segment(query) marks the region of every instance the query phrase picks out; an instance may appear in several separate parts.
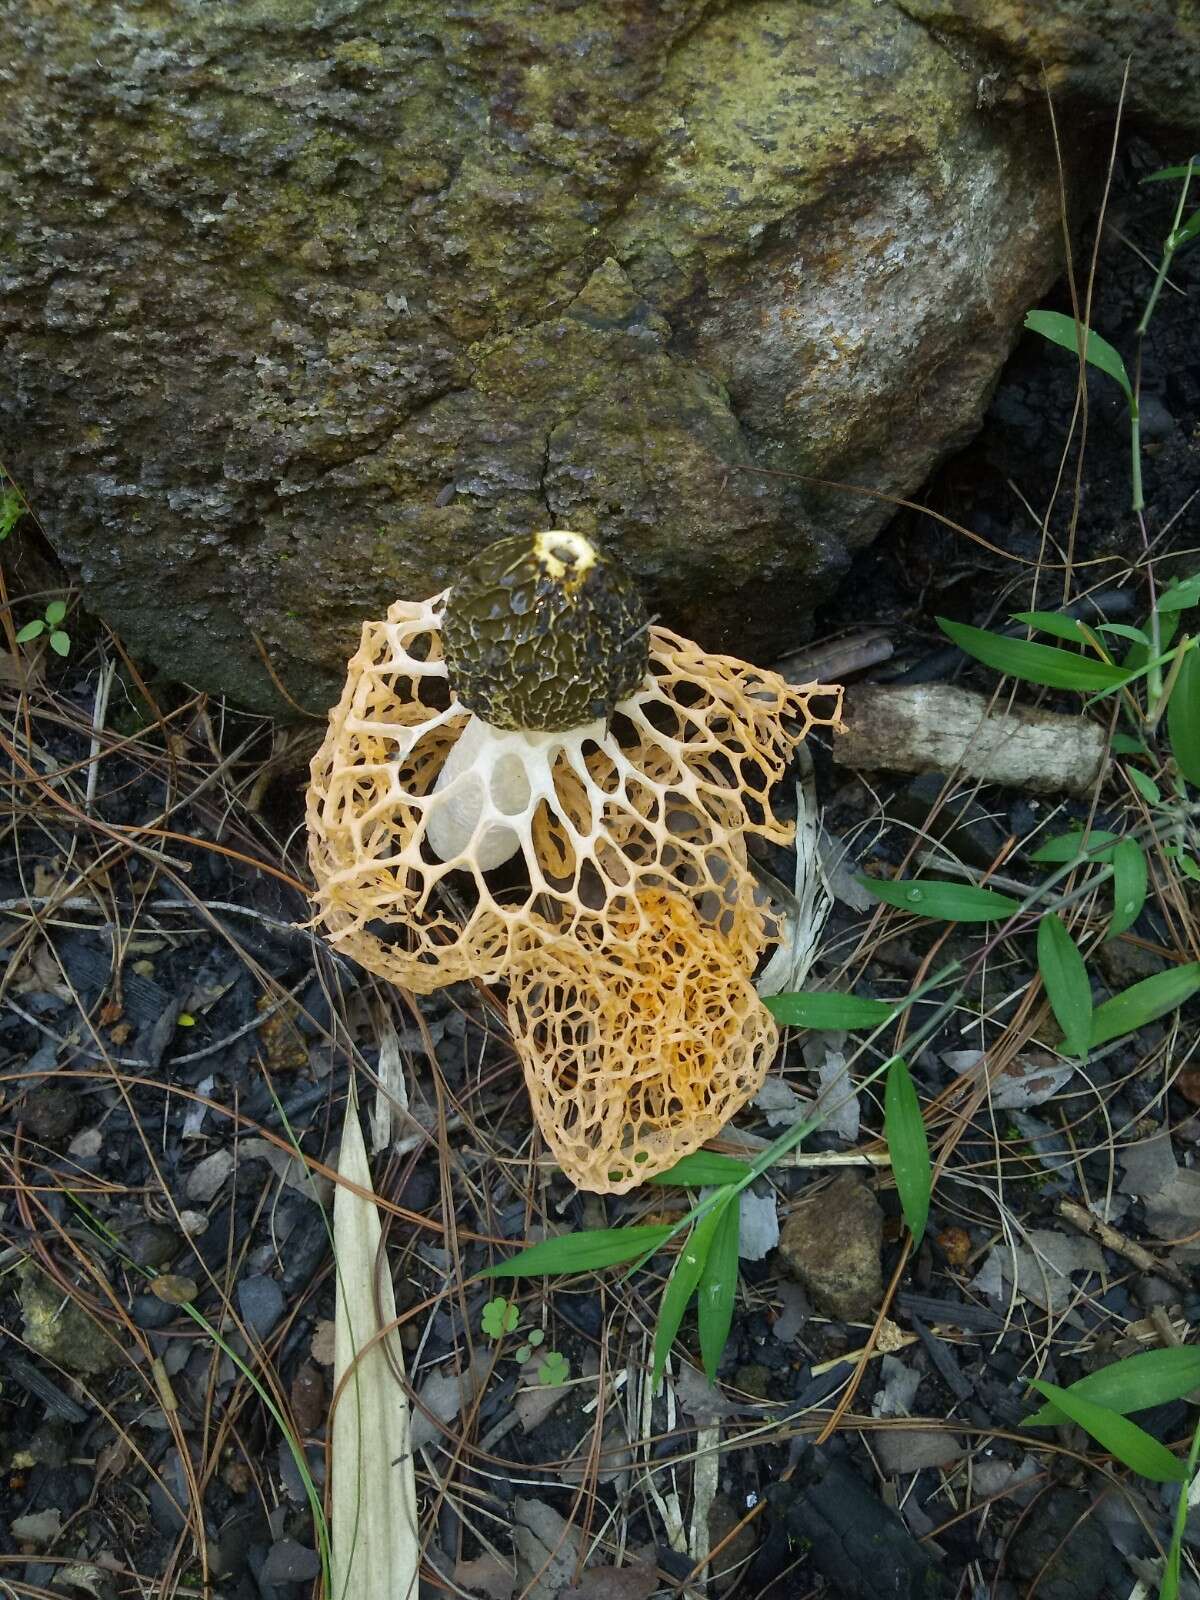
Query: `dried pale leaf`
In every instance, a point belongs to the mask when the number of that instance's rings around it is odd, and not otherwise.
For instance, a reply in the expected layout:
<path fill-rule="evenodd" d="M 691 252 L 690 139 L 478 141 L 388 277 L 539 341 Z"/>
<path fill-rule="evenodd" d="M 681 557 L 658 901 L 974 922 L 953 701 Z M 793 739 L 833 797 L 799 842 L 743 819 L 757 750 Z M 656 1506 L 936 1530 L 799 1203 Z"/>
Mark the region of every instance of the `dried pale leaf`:
<path fill-rule="evenodd" d="M 381 1011 L 377 1020 L 379 1043 L 378 1074 L 379 1082 L 372 1114 L 371 1153 L 378 1154 L 384 1150 L 393 1137 L 398 1135 L 408 1107 L 408 1095 L 398 1034 L 389 1017 Z"/>
<path fill-rule="evenodd" d="M 813 1114 L 821 1118 L 821 1129 L 823 1133 L 834 1135 L 844 1143 L 852 1144 L 857 1140 L 860 1121 L 860 1105 L 844 1056 L 840 1051 L 828 1048 L 823 1051 L 818 1070 L 820 1088 Z"/>
<path fill-rule="evenodd" d="M 545 1502 L 518 1498 L 514 1503 L 513 1541 L 518 1559 L 518 1575 L 526 1600 L 555 1600 L 572 1581 L 580 1552 L 578 1531 Z"/>
<path fill-rule="evenodd" d="M 1041 1104 L 1060 1091 L 1075 1074 L 1075 1063 L 1057 1061 L 1048 1055 L 1032 1054 L 1019 1056 L 992 1080 L 991 1101 L 993 1109 L 1023 1109 Z"/>
<path fill-rule="evenodd" d="M 811 757 L 802 745 L 797 755 L 804 777 L 795 787 L 797 810 L 795 843 L 796 861 L 793 896 L 785 910 L 780 942 L 756 981 L 757 992 L 763 997 L 801 988 L 814 959 L 818 940 L 832 904 L 832 895 L 826 880 L 820 852 L 821 834 Z"/>
<path fill-rule="evenodd" d="M 376 1283 L 376 1265 L 380 1241 L 379 1213 L 374 1201 L 354 1191 L 371 1191 L 371 1178 L 354 1102 L 347 1108 L 339 1164 L 340 1178 L 334 1201 L 334 1241 L 337 1270 L 335 1387 L 345 1382 L 332 1420 L 332 1592 L 342 1600 L 417 1600 L 420 1553 L 408 1402 L 391 1369 L 404 1370 L 402 1345 L 394 1329 L 385 1340 L 376 1340 L 380 1315 L 386 1325 L 396 1317 L 391 1281 L 385 1273 Z"/>
<path fill-rule="evenodd" d="M 439 1424 L 449 1424 L 465 1409 L 470 1407 L 484 1382 L 491 1363 L 491 1358 L 479 1349 L 468 1367 L 460 1372 L 437 1370 L 430 1374 L 419 1391 L 419 1410 L 411 1425 L 411 1441 L 413 1450 L 420 1450 L 436 1441 L 444 1431 Z"/>
<path fill-rule="evenodd" d="M 746 1188 L 739 1197 L 739 1220 L 738 1255 L 742 1260 L 762 1261 L 778 1244 L 780 1232 L 776 1197 L 773 1191 L 761 1196 Z"/>

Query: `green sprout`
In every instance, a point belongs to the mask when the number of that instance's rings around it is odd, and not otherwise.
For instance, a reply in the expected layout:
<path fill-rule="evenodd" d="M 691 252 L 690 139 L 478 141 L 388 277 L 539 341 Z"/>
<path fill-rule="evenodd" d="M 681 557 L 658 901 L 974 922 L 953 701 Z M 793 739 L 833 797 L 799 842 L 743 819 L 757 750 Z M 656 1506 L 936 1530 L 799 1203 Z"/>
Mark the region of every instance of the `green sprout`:
<path fill-rule="evenodd" d="M 28 623 L 19 630 L 15 637 L 17 643 L 26 643 L 49 631 L 49 644 L 59 656 L 66 657 L 70 649 L 70 637 L 60 626 L 66 614 L 66 603 L 61 600 L 54 600 L 47 605 L 43 616 Z"/>
<path fill-rule="evenodd" d="M 502 1297 L 498 1297 L 484 1304 L 481 1320 L 482 1331 L 493 1339 L 499 1339 L 516 1328 L 519 1320 L 519 1311 L 516 1304 Z"/>
<path fill-rule="evenodd" d="M 541 1345 L 544 1341 L 545 1336 L 543 1330 L 535 1329 L 527 1333 L 526 1340 L 516 1351 L 515 1358 L 522 1366 L 531 1359 L 533 1350 Z"/>
<path fill-rule="evenodd" d="M 549 1386 L 560 1386 L 567 1381 L 569 1374 L 569 1364 L 566 1357 L 557 1351 L 549 1351 L 539 1364 L 538 1376 L 542 1384 Z"/>
<path fill-rule="evenodd" d="M 6 539 L 25 512 L 24 502 L 14 488 L 4 488 L 0 493 L 0 542 Z"/>

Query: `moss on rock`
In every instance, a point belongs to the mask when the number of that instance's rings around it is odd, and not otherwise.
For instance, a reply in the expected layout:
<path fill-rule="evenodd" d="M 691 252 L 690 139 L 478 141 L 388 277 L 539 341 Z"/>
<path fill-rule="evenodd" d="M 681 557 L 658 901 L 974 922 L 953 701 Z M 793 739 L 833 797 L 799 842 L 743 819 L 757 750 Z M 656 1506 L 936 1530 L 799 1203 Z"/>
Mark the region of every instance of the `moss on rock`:
<path fill-rule="evenodd" d="M 1056 268 L 1056 165 L 1039 112 L 981 112 L 973 74 L 896 7 L 859 0 L 836 6 L 754 3 L 494 0 L 243 0 L 202 7 L 21 0 L 0 12 L 0 49 L 10 66 L 0 150 L 1 319 L 9 379 L 0 389 L 4 457 L 93 606 L 168 673 L 279 710 L 258 642 L 299 701 L 319 710 L 329 700 L 362 619 L 400 595 L 432 593 L 492 539 L 549 525 L 596 532 L 637 575 L 652 607 L 711 644 L 765 652 L 795 641 L 815 600 L 885 517 L 876 500 L 806 487 L 788 474 L 839 477 L 883 493 L 908 491 L 971 431 L 1024 309 Z"/>

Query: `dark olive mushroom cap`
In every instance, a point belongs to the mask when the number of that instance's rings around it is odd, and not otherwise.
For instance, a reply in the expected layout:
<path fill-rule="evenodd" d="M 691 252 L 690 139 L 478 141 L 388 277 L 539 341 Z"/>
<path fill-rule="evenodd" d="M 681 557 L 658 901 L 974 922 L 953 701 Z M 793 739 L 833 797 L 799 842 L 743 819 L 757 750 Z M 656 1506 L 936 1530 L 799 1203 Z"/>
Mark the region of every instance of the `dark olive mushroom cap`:
<path fill-rule="evenodd" d="M 648 616 L 632 575 L 580 534 L 561 530 L 510 537 L 493 543 L 472 560 L 447 595 L 442 624 L 442 639 L 450 684 L 463 705 L 496 728 L 562 732 L 604 718 L 644 680 L 648 667 Z"/>

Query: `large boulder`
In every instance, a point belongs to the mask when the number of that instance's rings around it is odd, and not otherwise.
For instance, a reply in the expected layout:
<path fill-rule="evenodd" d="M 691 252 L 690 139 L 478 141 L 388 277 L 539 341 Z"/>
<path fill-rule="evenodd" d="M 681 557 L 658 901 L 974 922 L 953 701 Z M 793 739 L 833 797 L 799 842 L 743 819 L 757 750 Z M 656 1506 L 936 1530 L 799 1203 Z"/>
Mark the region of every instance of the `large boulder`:
<path fill-rule="evenodd" d="M 260 651 L 303 703 L 327 704 L 364 616 L 445 585 L 468 553 L 501 535 L 548 524 L 598 533 L 631 564 L 663 619 L 711 644 L 767 655 L 800 635 L 815 600 L 890 514 L 885 496 L 913 491 L 940 458 L 970 438 L 1022 314 L 1058 270 L 1058 175 L 1043 106 L 998 110 L 980 102 L 977 62 L 959 59 L 902 9 L 873 0 L 755 0 L 726 9 L 710 0 L 456 0 L 0 0 L 5 116 L 0 127 L 0 453 L 95 609 L 166 672 L 255 704 L 277 704 Z"/>
<path fill-rule="evenodd" d="M 907 15 L 926 24 L 951 51 L 971 53 L 978 62 L 980 98 L 992 105 L 1044 98 L 1048 91 L 1073 116 L 1079 107 L 1112 113 L 1124 97 L 1125 109 L 1146 123 L 1189 133 L 1200 133 L 1200 0 L 1067 0 L 899 0 Z"/>

